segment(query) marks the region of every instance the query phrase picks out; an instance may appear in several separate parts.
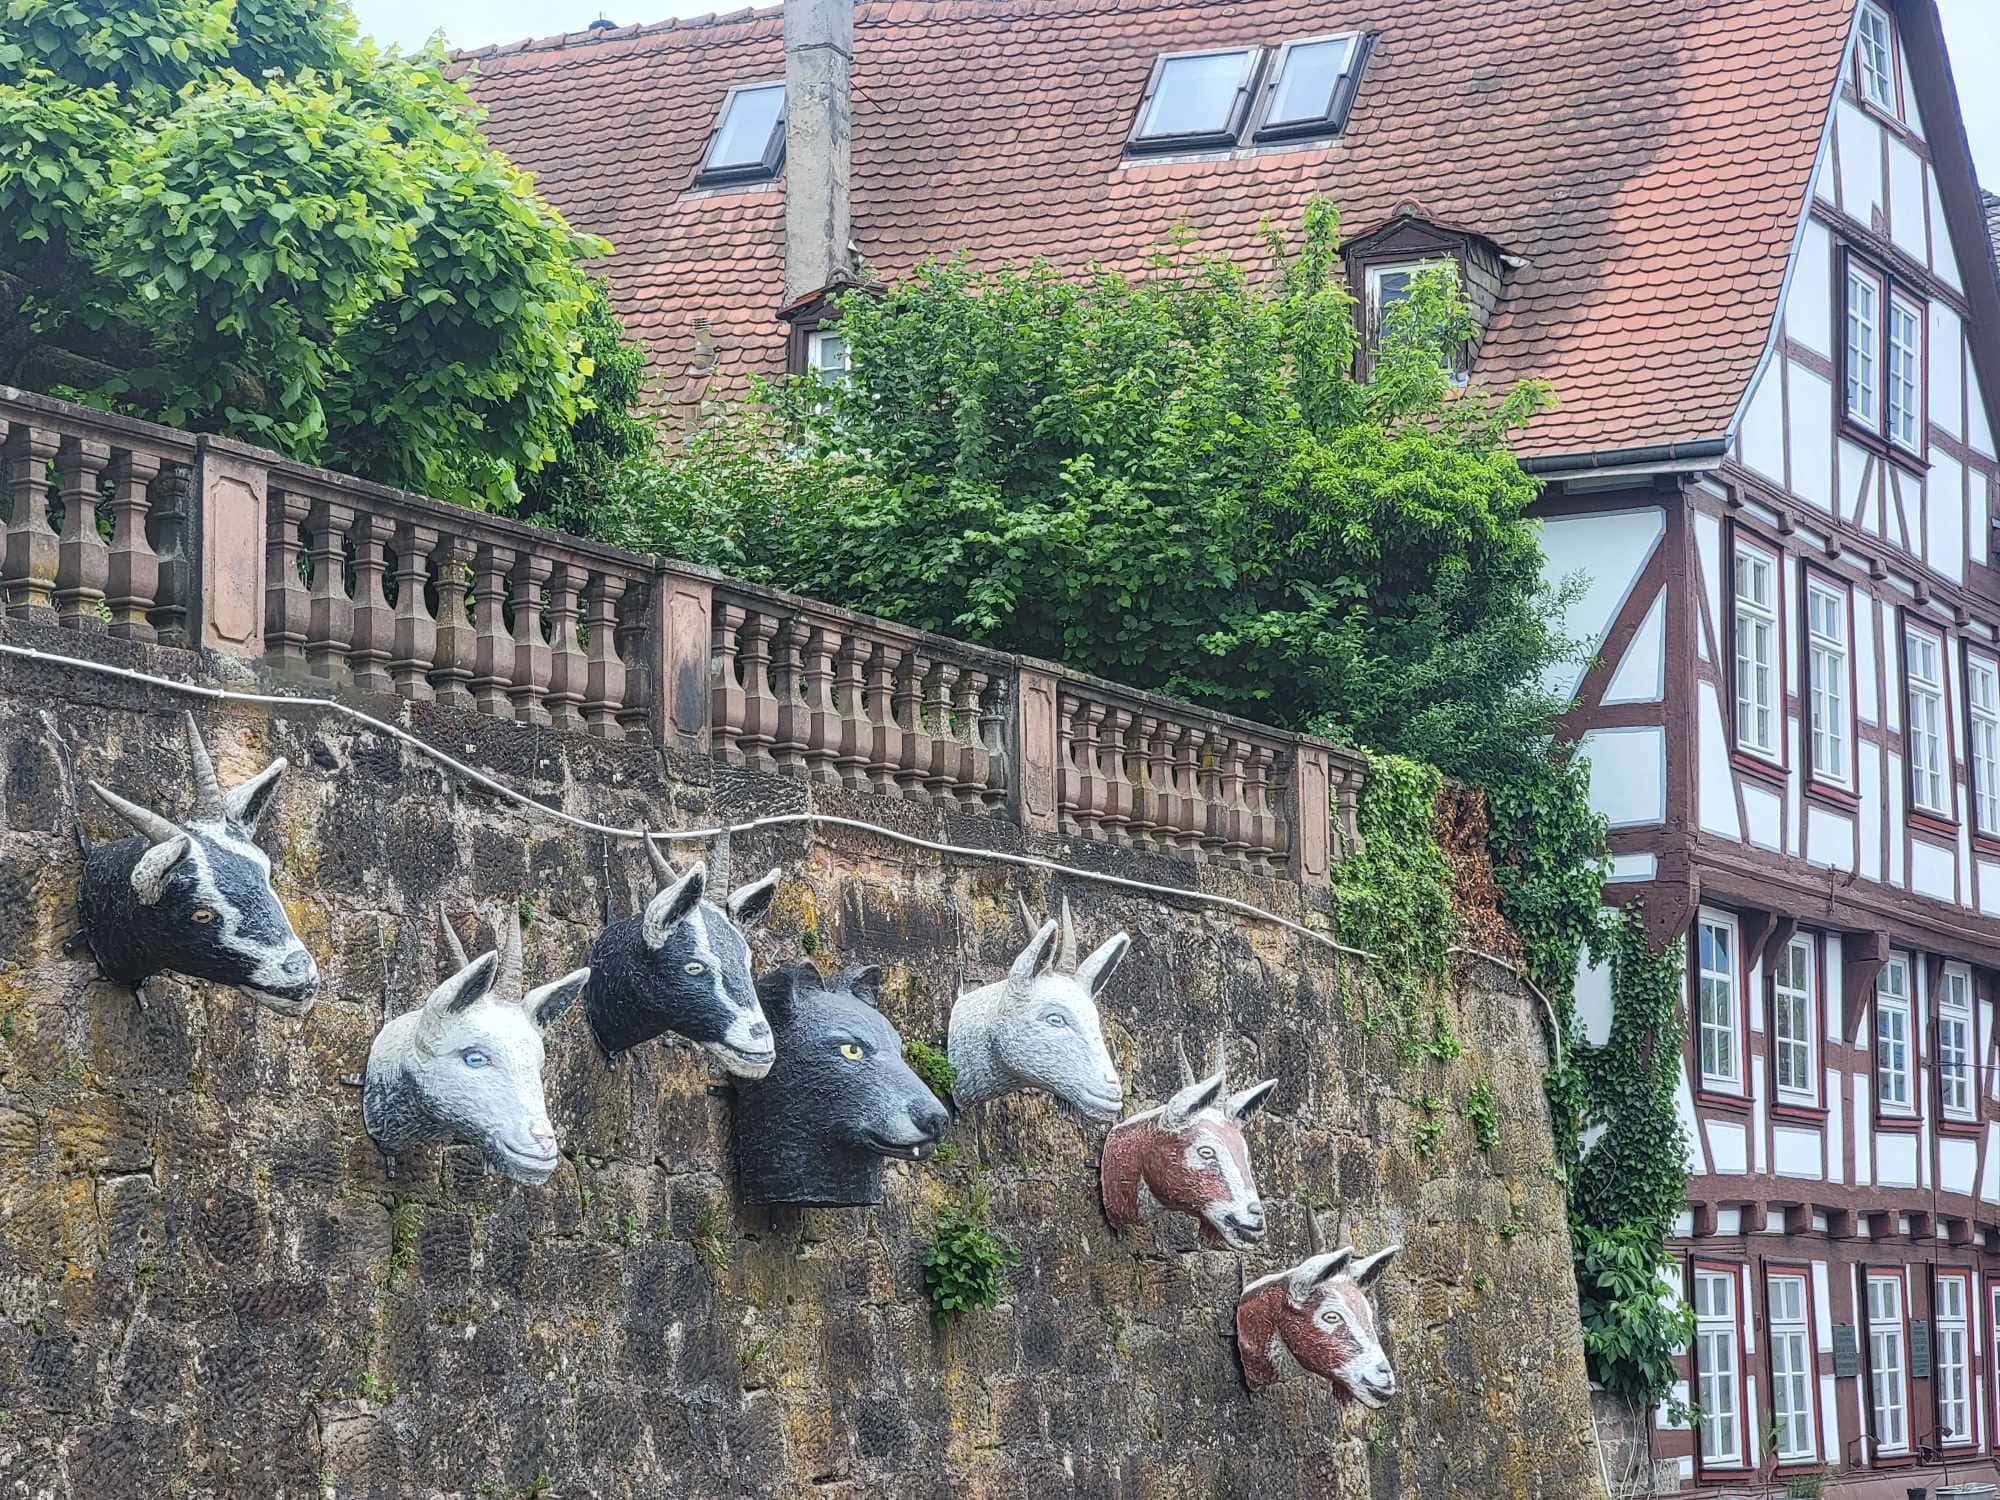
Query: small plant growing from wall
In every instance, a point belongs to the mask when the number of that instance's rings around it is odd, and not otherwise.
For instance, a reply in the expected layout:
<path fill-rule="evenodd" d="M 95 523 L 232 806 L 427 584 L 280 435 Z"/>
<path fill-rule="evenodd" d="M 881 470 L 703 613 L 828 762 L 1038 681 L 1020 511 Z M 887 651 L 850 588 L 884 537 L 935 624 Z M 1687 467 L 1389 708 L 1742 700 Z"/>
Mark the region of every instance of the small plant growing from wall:
<path fill-rule="evenodd" d="M 1482 1152 L 1490 1152 L 1499 1141 L 1499 1122 L 1497 1110 L 1490 1085 L 1482 1079 L 1472 1085 L 1461 1108 L 1461 1113 L 1471 1126 L 1477 1148 Z"/>
<path fill-rule="evenodd" d="M 911 1069 L 931 1092 L 941 1101 L 950 1103 L 957 1080 L 957 1073 L 945 1052 L 917 1039 L 909 1039 L 904 1044 L 904 1058 Z"/>
<path fill-rule="evenodd" d="M 989 1228 L 986 1221 L 987 1198 L 983 1189 L 974 1188 L 961 1201 L 947 1205 L 938 1214 L 933 1241 L 924 1256 L 925 1285 L 935 1321 L 942 1323 L 962 1313 L 992 1308 L 999 1300 L 1001 1273 L 1019 1263 L 1019 1251 Z"/>

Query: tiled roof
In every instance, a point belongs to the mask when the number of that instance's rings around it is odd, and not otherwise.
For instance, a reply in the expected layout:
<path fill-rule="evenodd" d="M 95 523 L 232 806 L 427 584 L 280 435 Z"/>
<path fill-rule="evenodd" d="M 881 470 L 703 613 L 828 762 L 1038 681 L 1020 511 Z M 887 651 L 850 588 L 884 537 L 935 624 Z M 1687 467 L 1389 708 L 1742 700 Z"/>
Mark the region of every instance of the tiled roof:
<path fill-rule="evenodd" d="M 1527 448 L 1546 455 L 1721 437 L 1762 351 L 1828 106 L 1853 0 L 1424 0 L 900 0 L 856 6 L 853 144 L 854 238 L 873 273 L 891 281 L 925 256 L 964 250 L 985 262 L 1044 255 L 1058 264 L 1136 266 L 1176 222 L 1192 225 L 1203 244 L 1261 261 L 1260 220 L 1292 221 L 1310 195 L 1331 197 L 1353 233 L 1374 227 L 1413 195 L 1440 221 L 1481 231 L 1514 259 L 1475 367 L 1482 379 L 1546 378 L 1563 406 L 1538 422 Z M 781 188 L 689 191 L 720 102 L 730 85 L 783 77 L 781 12 L 774 10 L 593 32 L 471 53 L 490 134 L 578 226 L 608 236 L 617 248 L 606 269 L 626 327 L 648 345 L 661 400 L 680 405 L 700 397 L 710 348 L 721 378 L 783 370 Z M 1121 147 L 1154 58 L 1163 51 L 1354 30 L 1376 35 L 1345 135 L 1339 142 L 1196 161 L 1126 161 Z"/>

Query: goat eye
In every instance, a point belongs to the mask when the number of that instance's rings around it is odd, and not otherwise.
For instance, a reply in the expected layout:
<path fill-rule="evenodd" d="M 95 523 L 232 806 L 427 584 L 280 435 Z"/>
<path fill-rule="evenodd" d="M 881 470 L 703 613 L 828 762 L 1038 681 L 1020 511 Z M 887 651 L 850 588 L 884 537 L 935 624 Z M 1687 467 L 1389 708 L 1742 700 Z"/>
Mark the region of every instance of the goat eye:
<path fill-rule="evenodd" d="M 1046 1023 L 1052 1027 L 1061 1028 L 1068 1025 L 1067 1018 L 1059 1013 L 1053 1013 L 1046 1017 Z"/>
<path fill-rule="evenodd" d="M 691 976 L 698 976 L 706 972 L 706 966 L 699 961 L 690 961 L 684 965 L 684 972 Z"/>
<path fill-rule="evenodd" d="M 206 925 L 215 921 L 216 914 L 213 910 L 206 908 L 195 908 L 191 914 L 191 920 L 199 924 Z"/>
<path fill-rule="evenodd" d="M 841 1044 L 840 1049 L 841 1055 L 848 1060 L 853 1061 L 862 1060 L 865 1055 L 864 1050 L 859 1044 L 849 1042 Z"/>
<path fill-rule="evenodd" d="M 473 1068 L 482 1068 L 488 1065 L 489 1060 L 486 1054 L 476 1049 L 467 1049 L 461 1053 L 461 1057 L 466 1066 Z"/>
<path fill-rule="evenodd" d="M 1199 1156 L 1202 1160 L 1212 1162 L 1217 1159 L 1217 1152 L 1212 1146 L 1204 1145 L 1199 1148 Z"/>

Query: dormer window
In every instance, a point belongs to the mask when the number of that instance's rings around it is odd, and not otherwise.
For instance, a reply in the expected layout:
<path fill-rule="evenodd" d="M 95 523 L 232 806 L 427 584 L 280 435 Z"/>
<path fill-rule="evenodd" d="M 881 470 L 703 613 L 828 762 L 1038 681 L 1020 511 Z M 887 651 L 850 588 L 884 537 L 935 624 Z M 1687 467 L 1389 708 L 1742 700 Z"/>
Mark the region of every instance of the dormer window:
<path fill-rule="evenodd" d="M 1285 43 L 1271 69 L 1262 114 L 1254 137 L 1260 141 L 1335 134 L 1343 127 L 1357 74 L 1358 38 L 1351 36 L 1333 36 Z"/>
<path fill-rule="evenodd" d="M 1156 60 L 1127 143 L 1128 153 L 1145 153 L 1227 150 L 1248 144 L 1335 136 L 1344 128 L 1366 49 L 1362 36 L 1345 35 L 1292 40 L 1276 46 L 1266 44 L 1163 55 Z"/>
<path fill-rule="evenodd" d="M 1412 282 L 1420 272 L 1437 267 L 1447 267 L 1457 276 L 1457 262 L 1452 259 L 1434 259 L 1390 264 L 1371 264 L 1366 268 L 1367 282 L 1368 326 L 1372 337 L 1379 341 L 1389 309 L 1409 296 Z"/>
<path fill-rule="evenodd" d="M 1162 55 L 1157 61 L 1129 144 L 1137 151 L 1186 150 L 1233 145 L 1240 136 L 1262 48 Z"/>
<path fill-rule="evenodd" d="M 697 181 L 703 185 L 767 181 L 776 176 L 782 162 L 785 139 L 785 84 L 781 81 L 732 88 L 725 98 Z"/>

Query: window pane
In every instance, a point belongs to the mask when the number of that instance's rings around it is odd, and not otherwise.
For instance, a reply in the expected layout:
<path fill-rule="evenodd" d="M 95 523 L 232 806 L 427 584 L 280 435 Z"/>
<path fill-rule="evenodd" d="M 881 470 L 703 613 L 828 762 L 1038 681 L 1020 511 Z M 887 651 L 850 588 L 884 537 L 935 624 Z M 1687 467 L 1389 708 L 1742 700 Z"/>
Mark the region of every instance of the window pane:
<path fill-rule="evenodd" d="M 1812 584 L 1808 589 L 1809 672 L 1812 767 L 1816 775 L 1844 783 L 1847 779 L 1847 730 L 1849 671 L 1846 649 L 1846 602 L 1841 594 Z"/>
<path fill-rule="evenodd" d="M 1878 426 L 1875 366 L 1877 355 L 1877 287 L 1872 278 L 1850 267 L 1847 278 L 1847 301 L 1845 355 L 1846 381 L 1846 408 L 1850 417 L 1873 429 Z"/>
<path fill-rule="evenodd" d="M 1889 310 L 1889 357 L 1888 366 L 1889 434 L 1893 440 L 1909 448 L 1921 448 L 1919 374 L 1920 340 L 1918 314 L 1907 304 L 1892 298 Z"/>
<path fill-rule="evenodd" d="M 1889 26 L 1886 16 L 1872 6 L 1864 6 L 1860 18 L 1858 46 L 1864 98 L 1884 108 L 1893 110 L 1895 96 Z"/>
<path fill-rule="evenodd" d="M 1293 45 L 1286 51 L 1283 67 L 1275 89 L 1266 125 L 1292 124 L 1325 119 L 1330 115 L 1334 94 L 1345 70 L 1352 44 L 1349 38 L 1337 38 Z"/>
<path fill-rule="evenodd" d="M 1158 85 L 1140 134 L 1145 137 L 1167 137 L 1224 133 L 1229 127 L 1239 90 L 1247 72 L 1252 54 L 1248 50 L 1171 58 L 1164 63 Z"/>
<path fill-rule="evenodd" d="M 784 105 L 785 87 L 780 83 L 738 90 L 728 99 L 707 164 L 708 170 L 723 170 L 761 165 Z"/>

